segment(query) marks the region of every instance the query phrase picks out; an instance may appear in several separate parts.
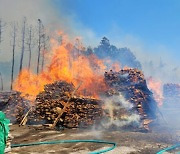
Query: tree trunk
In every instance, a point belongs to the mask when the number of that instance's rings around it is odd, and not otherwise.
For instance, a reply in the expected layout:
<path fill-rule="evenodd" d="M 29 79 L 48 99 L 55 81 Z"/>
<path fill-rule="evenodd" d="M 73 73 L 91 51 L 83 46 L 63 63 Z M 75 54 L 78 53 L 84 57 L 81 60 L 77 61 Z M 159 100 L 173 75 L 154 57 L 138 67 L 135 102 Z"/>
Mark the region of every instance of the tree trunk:
<path fill-rule="evenodd" d="M 30 27 L 29 34 L 29 41 L 28 39 L 29 43 L 28 41 L 29 53 L 29 58 L 28 67 L 28 71 L 30 71 L 31 63 L 31 52 L 32 54 L 31 47 L 32 42 L 31 44 L 32 41 L 32 27 Z"/>
<path fill-rule="evenodd" d="M 25 44 L 25 28 L 26 24 L 25 26 L 26 22 L 26 19 L 24 19 L 24 21 L 22 31 L 22 44 L 21 57 L 20 62 L 19 75 L 22 69 L 23 63 L 24 52 Z"/>
<path fill-rule="evenodd" d="M 37 76 L 39 73 L 39 69 L 40 59 L 41 45 L 41 21 L 42 20 L 38 19 L 39 25 L 39 30 L 38 43 L 38 55 L 37 68 Z"/>
<path fill-rule="evenodd" d="M 1 84 L 1 90 L 2 92 L 4 88 L 3 87 L 3 81 L 2 74 L 0 72 Z"/>
<path fill-rule="evenodd" d="M 12 60 L 12 64 L 11 77 L 11 90 L 12 90 L 14 78 L 14 60 L 15 62 L 14 58 L 15 54 L 15 50 L 16 36 L 16 27 L 14 24 L 13 37 L 13 51 L 12 49 L 13 53 Z"/>

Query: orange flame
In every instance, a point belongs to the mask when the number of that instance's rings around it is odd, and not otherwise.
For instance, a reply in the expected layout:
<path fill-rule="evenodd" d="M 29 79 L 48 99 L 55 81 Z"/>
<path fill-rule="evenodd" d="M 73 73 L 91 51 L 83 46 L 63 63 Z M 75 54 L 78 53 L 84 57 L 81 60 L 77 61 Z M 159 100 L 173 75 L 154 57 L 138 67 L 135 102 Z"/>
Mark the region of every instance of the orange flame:
<path fill-rule="evenodd" d="M 162 85 L 161 81 L 156 80 L 151 77 L 147 79 L 148 86 L 152 91 L 154 95 L 154 97 L 158 104 L 158 106 L 162 106 L 163 104 L 163 96 Z"/>
<path fill-rule="evenodd" d="M 21 91 L 24 96 L 26 95 L 35 96 L 44 89 L 44 85 L 55 82 L 55 81 L 60 80 L 64 80 L 70 83 L 73 83 L 76 87 L 80 82 L 84 82 L 83 83 L 79 90 L 81 94 L 95 97 L 97 98 L 100 92 L 101 92 L 106 89 L 106 86 L 105 86 L 103 74 L 106 68 L 102 61 L 98 59 L 95 55 L 85 56 L 82 54 L 76 53 L 80 51 L 73 51 L 72 45 L 64 45 L 58 46 L 56 42 L 54 40 L 50 42 L 53 43 L 52 54 L 49 65 L 47 65 L 46 69 L 38 75 L 32 73 L 25 69 L 20 73 L 18 77 L 14 83 L 14 90 Z"/>

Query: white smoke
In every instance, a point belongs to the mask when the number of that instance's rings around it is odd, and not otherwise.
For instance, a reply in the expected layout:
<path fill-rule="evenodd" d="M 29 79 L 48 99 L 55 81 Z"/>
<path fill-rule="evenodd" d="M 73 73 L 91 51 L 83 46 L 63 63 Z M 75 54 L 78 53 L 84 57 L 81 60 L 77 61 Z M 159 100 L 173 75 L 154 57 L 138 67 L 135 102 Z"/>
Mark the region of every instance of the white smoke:
<path fill-rule="evenodd" d="M 12 46 L 10 45 L 12 28 L 11 26 L 13 22 L 18 23 L 17 41 L 16 52 L 16 60 L 19 61 L 18 57 L 20 53 L 21 49 L 21 34 L 22 20 L 26 16 L 28 25 L 38 26 L 38 19 L 41 19 L 46 28 L 49 33 L 53 37 L 56 30 L 62 30 L 66 34 L 68 34 L 70 40 L 77 36 L 81 36 L 84 45 L 96 46 L 101 38 L 97 36 L 95 32 L 88 27 L 85 27 L 79 20 L 76 16 L 63 11 L 63 6 L 60 2 L 58 7 L 54 6 L 54 2 L 49 0 L 0 0 L 0 18 L 6 25 L 2 35 L 3 41 L 0 45 L 0 62 L 8 62 L 9 66 L 12 58 Z M 169 48 L 168 50 L 165 46 L 160 45 L 156 47 L 147 47 L 143 41 L 137 37 L 130 34 L 124 33 L 122 29 L 118 25 L 114 24 L 109 31 L 105 35 L 110 39 L 111 43 L 119 47 L 125 47 L 130 48 L 142 65 L 143 71 L 146 77 L 152 76 L 155 78 L 163 80 L 164 83 L 171 82 L 180 83 L 180 72 L 179 63 L 174 61 L 174 57 L 171 57 Z M 38 48 L 34 47 L 34 54 L 37 54 L 37 49 Z M 34 63 L 36 63 L 36 59 L 34 57 Z M 3 74 L 4 70 L 0 70 Z M 27 57 L 27 55 L 24 56 Z"/>
<path fill-rule="evenodd" d="M 139 62 L 141 63 L 143 72 L 146 78 L 151 76 L 156 79 L 162 81 L 162 83 L 180 83 L 180 69 L 179 65 L 180 65 L 178 58 L 172 51 L 173 49 L 168 48 L 166 45 L 158 44 L 155 46 L 150 46 L 152 45 L 146 43 L 140 38 L 131 34 L 124 33 L 121 29 L 116 26 L 111 28 L 111 30 L 106 36 L 111 40 L 112 44 L 116 45 L 118 47 L 126 47 L 130 49 L 136 57 Z"/>
<path fill-rule="evenodd" d="M 108 113 L 110 116 L 108 121 L 102 122 L 102 125 L 106 128 L 108 128 L 114 125 L 119 128 L 123 127 L 124 126 L 134 125 L 138 126 L 140 121 L 140 117 L 137 113 L 133 112 L 132 113 L 133 105 L 133 104 L 126 100 L 120 92 L 118 95 L 114 95 L 110 97 L 106 97 L 102 98 L 105 104 L 105 108 L 104 108 Z M 115 109 L 116 110 L 121 112 L 122 116 L 123 117 L 114 116 Z M 131 113 L 127 112 L 130 111 L 131 111 Z M 121 109 L 123 111 L 120 111 Z"/>
<path fill-rule="evenodd" d="M 38 19 L 40 19 L 46 29 L 46 31 L 50 37 L 54 36 L 59 31 L 63 31 L 63 33 L 68 35 L 68 39 L 72 41 L 79 35 L 83 40 L 86 35 L 86 41 L 92 44 L 96 37 L 92 30 L 86 28 L 72 16 L 68 15 L 61 11 L 62 6 L 55 7 L 53 1 L 47 0 L 0 0 L 0 19 L 3 23 L 4 26 L 2 30 L 3 31 L 2 36 L 3 41 L 0 45 L 0 72 L 2 73 L 4 80 L 4 88 L 9 90 L 9 84 L 11 71 L 12 49 L 12 33 L 14 23 L 17 27 L 16 43 L 15 56 L 15 75 L 16 77 L 19 67 L 20 56 L 21 50 L 21 41 L 22 37 L 21 30 L 22 32 L 23 20 L 25 16 L 27 20 L 26 27 L 27 29 L 30 25 L 33 27 L 34 39 L 34 44 L 32 51 L 32 69 L 37 65 L 37 59 L 38 49 L 37 45 L 38 33 Z M 23 67 L 27 67 L 28 59 L 29 54 L 25 45 L 25 51 L 23 63 Z M 26 33 L 27 35 L 27 30 Z"/>
<path fill-rule="evenodd" d="M 27 24 L 26 27 L 30 25 L 34 26 L 32 27 L 37 27 L 38 25 L 38 19 L 41 19 L 46 26 L 50 25 L 58 19 L 56 12 L 51 6 L 50 8 L 50 1 L 46 0 L 26 0 L 28 1 L 20 0 L 0 0 L 0 18 L 6 25 L 4 26 L 2 35 L 3 41 L 0 48 L 1 50 L 0 62 L 9 61 L 11 61 L 12 55 L 12 29 L 14 24 L 16 24 L 17 28 L 16 51 L 16 55 L 17 57 L 21 50 L 21 35 L 22 23 L 25 16 L 27 20 Z"/>
<path fill-rule="evenodd" d="M 19 43 L 21 38 L 21 33 L 22 21 L 25 16 L 29 25 L 38 26 L 38 19 L 42 19 L 41 20 L 47 29 L 49 33 L 49 35 L 54 36 L 55 31 L 62 31 L 69 36 L 69 39 L 73 39 L 78 36 L 79 36 L 83 39 L 84 39 L 90 44 L 95 44 L 92 42 L 96 42 L 95 37 L 97 39 L 94 32 L 90 29 L 85 27 L 72 15 L 64 14 L 66 13 L 61 11 L 62 6 L 61 5 L 57 7 L 54 6 L 54 2 L 49 0 L 0 0 L 0 18 L 6 25 L 4 29 L 3 35 L 4 41 L 1 45 L 1 50 L 4 51 L 1 55 L 0 57 L 0 61 L 9 61 L 11 57 L 10 38 L 10 30 L 12 29 L 11 25 L 15 22 L 16 23 L 18 23 L 18 33 L 19 41 L 18 39 Z M 18 48 L 17 51 L 19 51 Z"/>

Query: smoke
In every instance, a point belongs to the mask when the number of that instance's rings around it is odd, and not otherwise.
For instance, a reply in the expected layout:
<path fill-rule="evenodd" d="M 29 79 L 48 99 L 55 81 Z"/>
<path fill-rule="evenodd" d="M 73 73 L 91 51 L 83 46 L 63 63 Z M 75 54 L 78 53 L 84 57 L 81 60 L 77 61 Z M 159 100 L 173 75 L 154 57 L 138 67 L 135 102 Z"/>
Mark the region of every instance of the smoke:
<path fill-rule="evenodd" d="M 59 19 L 56 12 L 53 8 L 51 3 L 50 5 L 50 1 L 46 0 L 33 0 L 29 1 L 19 0 L 0 0 L 0 19 L 6 24 L 3 29 L 3 33 L 2 36 L 4 41 L 2 42 L 1 47 L 1 52 L 0 61 L 10 61 L 12 56 L 12 45 L 12 38 L 11 34 L 14 23 L 17 27 L 17 33 L 16 56 L 17 58 L 20 51 L 21 37 L 21 31 L 23 19 L 25 16 L 27 20 L 26 27 L 31 25 L 36 28 L 37 28 L 38 24 L 38 19 L 42 20 L 45 27 L 48 26 L 52 29 L 51 26 L 56 21 Z"/>
<path fill-rule="evenodd" d="M 106 119 L 102 124 L 105 128 L 109 128 L 113 126 L 118 127 L 116 128 L 121 128 L 125 126 L 135 126 L 135 127 L 139 126 L 140 122 L 140 116 L 134 111 L 133 110 L 133 104 L 126 100 L 120 92 L 119 94 L 111 96 L 112 97 L 105 97 L 101 98 L 105 104 L 104 110 L 109 114 L 109 119 Z"/>
<path fill-rule="evenodd" d="M 91 29 L 83 25 L 76 16 L 77 15 L 67 14 L 63 8 L 63 4 L 59 3 L 59 6 L 55 6 L 53 1 L 45 0 L 31 0 L 27 1 L 23 0 L 0 0 L 0 19 L 6 24 L 3 30 L 3 41 L 0 45 L 0 64 L 5 63 L 4 67 L 0 66 L 0 70 L 5 77 L 10 75 L 6 73 L 8 69 L 10 73 L 12 54 L 12 40 L 11 33 L 13 24 L 17 23 L 18 28 L 17 35 L 17 40 L 15 58 L 15 66 L 19 67 L 19 62 L 21 47 L 21 35 L 22 21 L 25 16 L 27 19 L 27 26 L 31 25 L 34 27 L 35 35 L 37 35 L 36 32 L 38 25 L 38 19 L 41 19 L 44 25 L 47 29 L 48 34 L 54 37 L 59 30 L 68 35 L 68 39 L 72 41 L 75 37 L 80 36 L 84 45 L 86 46 L 90 45 L 92 46 L 96 46 L 101 38 Z M 175 58 L 170 55 L 170 49 L 167 49 L 167 47 L 160 45 L 155 47 L 151 47 L 146 44 L 140 39 L 136 36 L 131 35 L 126 33 L 118 26 L 115 23 L 105 35 L 110 39 L 111 43 L 119 47 L 125 47 L 129 48 L 135 55 L 142 65 L 142 69 L 146 77 L 151 76 L 156 79 L 160 79 L 164 83 L 171 82 L 176 83 L 180 83 L 180 72 L 179 63 L 174 60 Z M 33 51 L 33 57 L 37 57 L 37 46 L 34 46 Z M 26 66 L 28 56 L 26 51 L 24 62 Z M 37 59 L 33 58 L 34 67 L 36 65 Z M 6 83 L 9 81 L 8 76 L 6 79 Z M 15 72 L 17 72 L 18 68 L 15 68 Z M 33 40 L 36 42 L 38 40 Z"/>
<path fill-rule="evenodd" d="M 168 102 L 166 102 L 166 98 L 164 98 L 163 91 L 163 85 L 167 83 L 172 83 L 179 84 L 180 82 L 180 64 L 177 60 L 178 56 L 173 56 L 171 49 L 169 49 L 165 46 L 161 45 L 154 47 L 150 47 L 144 43 L 143 42 L 143 41 L 134 37 L 130 35 L 126 36 L 122 37 L 124 38 L 120 38 L 118 42 L 116 42 L 116 45 L 129 47 L 141 63 L 143 72 L 147 80 L 150 76 L 154 80 L 152 85 L 156 86 L 152 89 L 152 87 L 149 83 L 149 81 L 147 82 L 148 86 L 152 91 L 155 98 L 161 105 L 159 108 L 164 118 L 163 120 L 160 115 L 159 123 L 161 127 L 160 129 L 161 131 L 165 129 L 166 128 L 168 128 L 173 131 L 180 128 L 180 122 L 179 118 L 174 118 L 180 116 L 180 111 L 179 113 L 180 105 L 179 107 L 180 99 L 177 97 L 171 97 L 171 100 Z M 177 102 L 175 103 L 172 102 Z"/>
<path fill-rule="evenodd" d="M 113 31 L 107 34 L 107 35 L 110 40 L 118 47 L 126 47 L 130 49 L 133 52 L 137 59 L 141 63 L 143 72 L 146 78 L 151 77 L 161 81 L 163 83 L 161 84 L 168 83 L 180 83 L 180 70 L 178 57 L 175 55 L 173 55 L 172 49 L 170 49 L 164 45 L 158 44 L 160 45 L 153 46 L 149 45 L 144 42 L 139 38 L 130 34 L 124 34 L 121 29 L 116 28 L 112 27 Z"/>
<path fill-rule="evenodd" d="M 10 74 L 11 70 L 12 50 L 12 37 L 13 27 L 15 24 L 17 28 L 16 35 L 15 61 L 15 76 L 17 76 L 19 65 L 21 48 L 22 32 L 21 34 L 23 23 L 24 16 L 27 20 L 26 25 L 26 36 L 27 38 L 28 29 L 31 25 L 33 28 L 33 32 L 34 36 L 33 40 L 32 57 L 32 69 L 37 65 L 37 59 L 38 49 L 37 44 L 38 40 L 38 19 L 40 19 L 46 29 L 47 34 L 51 37 L 56 37 L 60 30 L 62 34 L 66 34 L 68 35 L 67 39 L 71 41 L 75 40 L 75 37 L 79 36 L 83 39 L 86 37 L 87 42 L 94 44 L 93 43 L 96 37 L 92 30 L 86 28 L 77 21 L 74 16 L 68 15 L 61 11 L 63 6 L 57 6 L 59 7 L 54 6 L 54 2 L 47 0 L 31 0 L 27 1 L 23 0 L 0 0 L 0 19 L 3 23 L 2 36 L 3 41 L 0 45 L 0 71 L 3 75 L 4 81 L 4 86 L 6 90 L 9 89 Z M 25 46 L 25 53 L 23 63 L 24 66 L 27 67 L 28 59 L 29 54 L 27 50 L 27 46 Z"/>

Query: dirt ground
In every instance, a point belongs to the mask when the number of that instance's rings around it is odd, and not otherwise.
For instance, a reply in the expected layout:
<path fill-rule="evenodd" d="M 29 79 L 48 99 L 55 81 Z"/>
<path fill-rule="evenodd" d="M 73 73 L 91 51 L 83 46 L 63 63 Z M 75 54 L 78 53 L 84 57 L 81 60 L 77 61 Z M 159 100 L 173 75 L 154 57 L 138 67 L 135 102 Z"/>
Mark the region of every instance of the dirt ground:
<path fill-rule="evenodd" d="M 84 139 L 97 139 L 111 141 L 117 143 L 117 147 L 113 150 L 106 153 L 109 154 L 154 154 L 161 149 L 172 145 L 176 143 L 180 142 L 180 130 L 176 129 L 172 130 L 173 129 L 158 128 L 149 133 L 137 132 L 131 132 L 122 130 L 106 131 L 93 130 L 81 129 L 66 129 L 59 131 L 54 130 L 40 129 L 36 126 L 23 126 L 19 127 L 18 125 L 11 125 L 11 133 L 14 138 L 11 144 L 16 144 L 29 143 L 41 141 L 63 140 Z M 94 151 L 107 148 L 109 145 L 90 143 L 65 143 L 67 144 L 45 145 L 40 145 L 36 146 L 24 147 L 13 148 L 11 152 L 13 154 L 53 154 L 51 153 L 60 154 L 85 154 Z"/>

